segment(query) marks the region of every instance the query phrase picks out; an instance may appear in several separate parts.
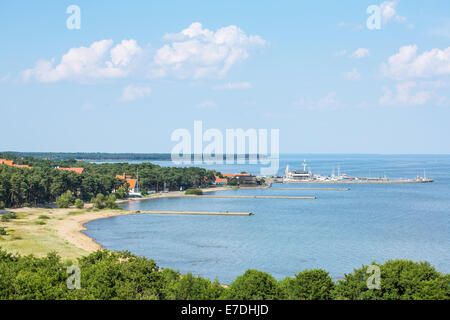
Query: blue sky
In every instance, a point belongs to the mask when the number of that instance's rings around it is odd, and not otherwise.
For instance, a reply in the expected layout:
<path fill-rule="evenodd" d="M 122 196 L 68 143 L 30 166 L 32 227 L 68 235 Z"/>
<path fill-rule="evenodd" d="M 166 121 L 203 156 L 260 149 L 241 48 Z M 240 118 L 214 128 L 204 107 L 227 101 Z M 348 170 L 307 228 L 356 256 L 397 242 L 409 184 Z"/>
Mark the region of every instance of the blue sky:
<path fill-rule="evenodd" d="M 177 128 L 193 129 L 193 120 L 202 120 L 205 128 L 280 129 L 280 152 L 285 153 L 450 153 L 450 3 L 446 1 L 308 1 L 229 1 L 69 1 L 17 1 L 0 3 L 0 35 L 3 43 L 0 52 L 0 150 L 36 151 L 133 152 L 170 152 L 175 143 L 170 140 L 171 134 Z M 371 5 L 380 6 L 381 30 L 368 30 L 366 8 Z M 67 29 L 68 5 L 78 5 L 81 11 L 81 29 Z"/>

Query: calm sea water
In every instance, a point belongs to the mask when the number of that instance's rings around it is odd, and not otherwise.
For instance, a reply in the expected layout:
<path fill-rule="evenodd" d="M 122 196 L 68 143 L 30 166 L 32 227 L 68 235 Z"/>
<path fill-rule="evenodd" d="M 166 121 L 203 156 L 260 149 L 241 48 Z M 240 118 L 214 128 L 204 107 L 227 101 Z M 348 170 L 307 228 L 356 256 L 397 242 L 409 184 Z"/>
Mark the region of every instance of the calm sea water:
<path fill-rule="evenodd" d="M 364 264 L 398 258 L 429 262 L 441 272 L 450 273 L 450 156 L 424 156 L 310 155 L 283 155 L 280 160 L 280 174 L 288 163 L 292 169 L 301 168 L 301 163 L 305 157 L 315 173 L 331 174 L 333 166 L 352 176 L 387 176 L 391 178 L 412 178 L 426 170 L 427 176 L 435 179 L 435 183 L 419 184 L 352 184 L 349 191 L 289 190 L 233 190 L 216 193 L 222 195 L 267 195 L 292 196 L 315 195 L 317 200 L 271 199 L 238 199 L 172 198 L 138 201 L 123 205 L 126 210 L 158 210 L 227 211 L 254 212 L 254 216 L 227 217 L 223 216 L 130 215 L 89 222 L 86 233 L 110 250 L 126 250 L 155 260 L 158 265 L 178 270 L 183 273 L 189 272 L 228 283 L 247 270 L 252 268 L 268 272 L 280 279 L 310 268 L 322 268 L 330 272 L 331 276 L 336 279 Z M 254 165 L 214 166 L 223 172 L 237 172 L 246 171 L 259 174 L 259 167 Z M 308 187 L 304 184 L 300 185 L 281 184 L 276 187 Z M 171 162 L 156 162 L 163 165 Z M 323 187 L 339 186 L 327 184 Z M 322 186 L 314 183 L 313 188 Z"/>

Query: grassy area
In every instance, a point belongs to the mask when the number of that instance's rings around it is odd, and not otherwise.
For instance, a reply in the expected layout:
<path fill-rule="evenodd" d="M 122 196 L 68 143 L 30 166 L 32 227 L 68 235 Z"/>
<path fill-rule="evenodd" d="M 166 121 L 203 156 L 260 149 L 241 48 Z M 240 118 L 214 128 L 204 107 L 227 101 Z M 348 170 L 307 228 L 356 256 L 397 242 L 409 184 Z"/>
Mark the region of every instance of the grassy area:
<path fill-rule="evenodd" d="M 69 213 L 67 210 L 55 209 L 36 209 L 21 209 L 16 211 L 17 219 L 11 219 L 7 222 L 0 222 L 0 227 L 4 228 L 7 234 L 0 237 L 0 247 L 10 252 L 15 252 L 23 255 L 30 254 L 37 256 L 45 256 L 48 252 L 56 251 L 64 260 L 74 260 L 78 257 L 83 256 L 88 254 L 88 252 L 79 248 L 58 236 L 55 230 L 56 224 L 63 220 L 71 214 L 84 214 L 83 210 L 74 211 Z"/>

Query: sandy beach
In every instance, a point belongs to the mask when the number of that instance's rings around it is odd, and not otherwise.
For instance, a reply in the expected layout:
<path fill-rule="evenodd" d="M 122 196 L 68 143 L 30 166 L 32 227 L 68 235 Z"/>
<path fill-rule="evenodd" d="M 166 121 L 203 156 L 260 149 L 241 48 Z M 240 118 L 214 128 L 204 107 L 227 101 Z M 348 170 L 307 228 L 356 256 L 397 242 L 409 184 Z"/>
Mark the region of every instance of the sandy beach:
<path fill-rule="evenodd" d="M 85 224 L 91 221 L 118 216 L 137 214 L 138 212 L 134 211 L 103 209 L 105 210 L 93 210 L 91 204 L 86 204 L 84 209 L 76 209 L 22 208 L 8 210 L 17 214 L 18 219 L 12 219 L 8 222 L 0 222 L 0 227 L 4 227 L 8 235 L 0 237 L 0 247 L 20 254 L 33 254 L 37 256 L 43 256 L 53 251 L 58 253 L 64 259 L 75 259 L 93 252 L 102 249 L 102 246 L 89 236 L 82 232 L 86 230 Z M 171 192 L 152 194 L 146 197 L 140 198 L 135 198 L 117 201 L 117 203 L 172 197 L 185 197 L 184 192 L 178 191 Z M 204 188 L 203 193 L 218 191 L 230 190 L 230 187 Z"/>

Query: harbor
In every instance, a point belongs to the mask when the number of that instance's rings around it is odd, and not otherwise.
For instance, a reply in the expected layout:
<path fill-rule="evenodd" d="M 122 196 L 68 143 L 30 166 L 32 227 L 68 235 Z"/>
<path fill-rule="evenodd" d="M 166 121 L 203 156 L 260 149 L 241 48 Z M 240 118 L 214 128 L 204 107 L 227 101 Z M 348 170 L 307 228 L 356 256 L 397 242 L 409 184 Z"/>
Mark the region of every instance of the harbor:
<path fill-rule="evenodd" d="M 313 174 L 311 170 L 306 168 L 308 167 L 305 159 L 302 164 L 302 170 L 290 170 L 288 165 L 286 166 L 285 173 L 282 177 L 275 177 L 272 182 L 279 183 L 299 183 L 340 184 L 370 183 L 375 184 L 393 184 L 416 183 L 430 183 L 435 181 L 427 177 L 425 170 L 423 176 L 418 175 L 412 179 L 389 179 L 386 175 L 383 177 L 353 177 L 341 172 L 340 167 L 338 167 L 336 176 L 334 168 L 333 168 L 331 176 L 326 176 L 318 174 Z"/>

